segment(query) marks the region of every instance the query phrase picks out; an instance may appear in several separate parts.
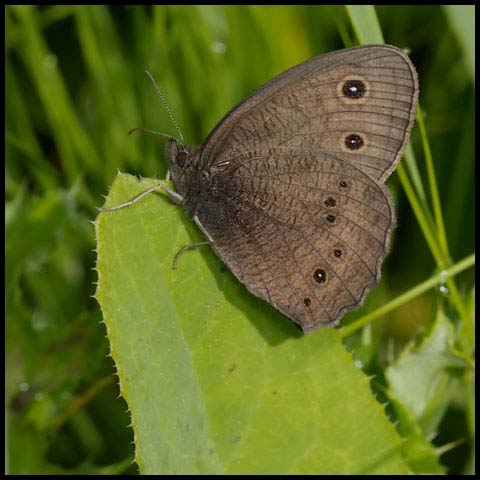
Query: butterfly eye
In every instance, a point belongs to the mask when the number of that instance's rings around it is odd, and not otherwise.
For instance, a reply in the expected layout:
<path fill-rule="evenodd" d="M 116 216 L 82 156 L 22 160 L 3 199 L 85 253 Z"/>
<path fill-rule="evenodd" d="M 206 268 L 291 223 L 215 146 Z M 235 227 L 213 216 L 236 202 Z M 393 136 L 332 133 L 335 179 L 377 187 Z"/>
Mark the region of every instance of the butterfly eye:
<path fill-rule="evenodd" d="M 188 157 L 187 152 L 183 151 L 179 151 L 177 155 L 175 161 L 178 166 L 182 168 L 184 167 L 187 161 Z"/>

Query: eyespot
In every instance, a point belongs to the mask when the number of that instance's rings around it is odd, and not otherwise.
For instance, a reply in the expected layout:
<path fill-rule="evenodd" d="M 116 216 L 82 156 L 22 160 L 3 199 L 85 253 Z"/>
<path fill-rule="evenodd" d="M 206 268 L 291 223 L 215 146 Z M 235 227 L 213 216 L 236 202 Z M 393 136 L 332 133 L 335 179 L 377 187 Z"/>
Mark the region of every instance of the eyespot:
<path fill-rule="evenodd" d="M 320 284 L 325 283 L 326 281 L 327 276 L 325 270 L 318 268 L 314 271 L 313 276 L 315 281 Z"/>
<path fill-rule="evenodd" d="M 361 104 L 365 102 L 370 93 L 370 84 L 360 75 L 354 73 L 343 78 L 337 85 L 337 95 L 342 102 L 348 104 Z"/>
<path fill-rule="evenodd" d="M 363 150 L 368 147 L 368 137 L 363 133 L 351 133 L 343 134 L 339 139 L 341 149 L 346 152 L 353 153 L 361 152 Z"/>
<path fill-rule="evenodd" d="M 353 150 L 357 150 L 361 148 L 364 144 L 364 142 L 361 136 L 357 134 L 349 134 L 345 139 L 345 145 L 348 149 Z"/>
<path fill-rule="evenodd" d="M 329 197 L 324 201 L 324 205 L 327 207 L 335 207 L 336 203 L 336 202 L 335 198 L 331 197 Z"/>
<path fill-rule="evenodd" d="M 356 79 L 351 79 L 353 80 L 348 80 L 343 83 L 342 91 L 345 97 L 352 99 L 356 99 L 364 97 L 366 93 L 366 87 L 362 80 Z"/>

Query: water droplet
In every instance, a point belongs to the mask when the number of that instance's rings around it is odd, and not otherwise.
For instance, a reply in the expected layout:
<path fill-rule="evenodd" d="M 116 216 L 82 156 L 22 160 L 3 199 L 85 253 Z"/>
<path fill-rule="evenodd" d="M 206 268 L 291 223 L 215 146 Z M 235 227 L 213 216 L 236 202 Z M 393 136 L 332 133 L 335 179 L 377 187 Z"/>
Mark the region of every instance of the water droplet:
<path fill-rule="evenodd" d="M 19 386 L 19 390 L 23 392 L 25 392 L 29 390 L 30 388 L 29 384 L 26 382 L 22 382 Z"/>
<path fill-rule="evenodd" d="M 446 285 L 442 284 L 443 285 L 440 285 L 438 289 L 441 294 L 444 295 L 448 295 L 449 291 L 449 289 Z"/>
<path fill-rule="evenodd" d="M 38 311 L 34 311 L 31 318 L 31 322 L 33 330 L 38 331 L 42 331 L 49 327 L 49 323 L 46 317 L 42 312 Z"/>
<path fill-rule="evenodd" d="M 212 41 L 211 47 L 212 51 L 217 54 L 224 54 L 226 50 L 226 45 L 222 42 L 218 41 L 214 41 L 213 43 Z"/>
<path fill-rule="evenodd" d="M 441 295 L 447 296 L 449 293 L 449 289 L 446 284 L 446 280 L 448 274 L 446 270 L 443 270 L 439 272 L 439 277 L 440 275 L 441 282 L 438 287 L 438 290 Z"/>
<path fill-rule="evenodd" d="M 56 68 L 58 61 L 57 56 L 53 54 L 47 54 L 43 59 L 42 65 L 45 70 L 51 70 L 55 68 Z"/>

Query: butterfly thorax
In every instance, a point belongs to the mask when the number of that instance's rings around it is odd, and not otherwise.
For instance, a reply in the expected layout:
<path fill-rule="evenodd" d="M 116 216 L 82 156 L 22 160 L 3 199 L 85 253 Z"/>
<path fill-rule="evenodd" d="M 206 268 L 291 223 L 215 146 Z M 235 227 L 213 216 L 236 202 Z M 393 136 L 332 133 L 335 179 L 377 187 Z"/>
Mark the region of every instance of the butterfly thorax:
<path fill-rule="evenodd" d="M 215 194 L 215 190 L 209 170 L 200 165 L 200 147 L 184 146 L 172 139 L 167 146 L 167 154 L 170 173 L 177 192 L 184 198 L 184 206 L 191 217 L 197 214 L 198 204 L 202 202 L 202 198 L 208 197 Z"/>

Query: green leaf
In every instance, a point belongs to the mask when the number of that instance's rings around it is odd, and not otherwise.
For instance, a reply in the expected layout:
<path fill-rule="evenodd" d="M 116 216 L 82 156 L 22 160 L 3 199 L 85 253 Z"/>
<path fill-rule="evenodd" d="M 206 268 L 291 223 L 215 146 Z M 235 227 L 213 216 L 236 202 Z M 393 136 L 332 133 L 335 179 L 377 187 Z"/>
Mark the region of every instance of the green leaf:
<path fill-rule="evenodd" d="M 412 344 L 407 347 L 397 361 L 386 369 L 386 375 L 390 388 L 391 396 L 397 399 L 408 409 L 419 424 L 426 435 L 434 433 L 440 421 L 453 393 L 459 386 L 458 370 L 463 371 L 471 367 L 468 357 L 453 348 L 454 336 L 453 328 L 444 313 L 440 309 L 431 332 L 417 348 Z"/>
<path fill-rule="evenodd" d="M 445 474 L 445 468 L 439 463 L 439 455 L 434 447 L 427 439 L 410 412 L 403 404 L 394 398 L 390 398 L 390 402 L 395 410 L 398 421 L 397 428 L 398 432 L 405 438 L 405 442 L 402 447 L 402 453 L 409 466 L 415 474 Z"/>
<path fill-rule="evenodd" d="M 135 435 L 136 459 L 142 473 L 236 474 L 339 473 L 361 474 L 408 473 L 401 455 L 401 440 L 370 391 L 368 378 L 354 366 L 351 355 L 344 350 L 338 330 L 323 329 L 306 336 L 274 309 L 248 292 L 224 267 L 207 246 L 186 253 L 180 258 L 177 271 L 172 270 L 172 258 L 182 246 L 202 239 L 199 232 L 180 207 L 172 206 L 164 194 L 151 194 L 132 206 L 116 211 L 101 213 L 96 222 L 99 282 L 96 296 L 101 306 L 111 345 L 111 354 L 117 365 L 121 391 L 129 406 Z M 114 205 L 130 199 L 153 184 L 154 180 L 136 180 L 133 176 L 118 174 L 107 200 L 107 205 Z"/>
<path fill-rule="evenodd" d="M 469 325 L 462 323 L 460 331 L 460 342 L 462 346 L 462 351 L 469 354 L 475 351 L 475 346 L 475 286 L 473 286 L 466 296 L 466 303 L 467 317 Z"/>
<path fill-rule="evenodd" d="M 443 5 L 445 12 L 453 31 L 456 35 L 463 50 L 464 60 L 472 79 L 475 79 L 475 5 Z"/>

